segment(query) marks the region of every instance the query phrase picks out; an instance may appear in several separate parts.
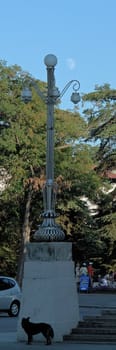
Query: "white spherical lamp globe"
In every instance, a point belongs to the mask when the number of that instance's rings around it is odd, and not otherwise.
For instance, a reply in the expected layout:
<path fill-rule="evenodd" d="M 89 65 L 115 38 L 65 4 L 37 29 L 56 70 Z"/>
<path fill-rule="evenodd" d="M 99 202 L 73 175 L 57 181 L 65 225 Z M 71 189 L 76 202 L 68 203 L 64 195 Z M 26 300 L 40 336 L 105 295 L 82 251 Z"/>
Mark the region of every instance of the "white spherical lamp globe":
<path fill-rule="evenodd" d="M 45 56 L 44 61 L 45 65 L 49 68 L 49 67 L 53 67 L 56 66 L 57 62 L 57 57 L 56 56 L 52 54 L 49 54 Z"/>

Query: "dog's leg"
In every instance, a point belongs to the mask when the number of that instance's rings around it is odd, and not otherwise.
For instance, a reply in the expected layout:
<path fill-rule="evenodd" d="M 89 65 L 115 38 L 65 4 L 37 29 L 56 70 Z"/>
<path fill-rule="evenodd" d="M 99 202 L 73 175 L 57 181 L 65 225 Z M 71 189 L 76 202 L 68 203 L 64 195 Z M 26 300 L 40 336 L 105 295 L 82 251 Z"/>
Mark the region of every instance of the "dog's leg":
<path fill-rule="evenodd" d="M 33 339 L 32 334 L 28 334 L 28 345 L 31 344 Z"/>
<path fill-rule="evenodd" d="M 51 340 L 50 336 L 47 336 L 47 341 L 46 345 L 51 345 Z"/>

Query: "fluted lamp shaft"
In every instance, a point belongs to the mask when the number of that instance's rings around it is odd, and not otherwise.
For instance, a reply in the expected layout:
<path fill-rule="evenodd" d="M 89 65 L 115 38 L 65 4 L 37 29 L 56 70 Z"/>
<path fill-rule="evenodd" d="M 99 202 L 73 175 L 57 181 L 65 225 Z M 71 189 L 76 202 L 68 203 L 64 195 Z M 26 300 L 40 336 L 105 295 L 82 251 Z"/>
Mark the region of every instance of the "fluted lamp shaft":
<path fill-rule="evenodd" d="M 42 215 L 43 217 L 43 221 L 34 235 L 34 239 L 37 241 L 62 241 L 65 239 L 65 235 L 61 228 L 55 221 L 56 216 L 55 209 L 56 195 L 57 187 L 55 182 L 54 181 L 54 105 L 56 101 L 56 97 L 54 96 L 55 90 L 54 66 L 48 66 L 46 63 L 47 67 L 47 83 L 48 87 L 47 100 L 47 139 L 46 162 L 46 182 L 43 191 L 44 211 Z"/>

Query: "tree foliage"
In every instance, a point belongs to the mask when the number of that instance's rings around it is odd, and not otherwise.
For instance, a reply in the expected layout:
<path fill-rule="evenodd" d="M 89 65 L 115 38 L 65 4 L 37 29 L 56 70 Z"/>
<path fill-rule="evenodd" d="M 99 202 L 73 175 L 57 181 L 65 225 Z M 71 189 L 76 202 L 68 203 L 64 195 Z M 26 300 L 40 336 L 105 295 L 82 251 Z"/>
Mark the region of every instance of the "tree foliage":
<path fill-rule="evenodd" d="M 84 113 L 86 120 L 88 120 L 88 135 L 87 141 L 96 142 L 97 146 L 96 155 L 96 160 L 95 164 L 96 172 L 102 177 L 103 181 L 103 190 L 105 187 L 105 194 L 102 190 L 99 194 L 97 200 L 98 208 L 99 206 L 98 214 L 95 219 L 95 223 L 96 231 L 99 235 L 102 243 L 103 250 L 103 254 L 101 257 L 101 263 L 107 266 L 114 263 L 114 259 L 116 248 L 116 236 L 115 238 L 116 230 L 116 197 L 115 188 L 111 190 L 111 186 L 110 181 L 107 176 L 109 171 L 116 170 L 116 90 L 110 88 L 110 85 L 106 84 L 102 86 L 96 86 L 95 91 L 84 95 L 83 98 L 84 106 L 88 105 L 86 109 L 84 109 Z M 110 191 L 108 195 L 108 190 Z"/>
<path fill-rule="evenodd" d="M 96 86 L 94 92 L 84 95 L 83 99 L 84 103 L 89 103 L 90 107 L 84 110 L 84 114 L 88 122 L 88 127 L 89 135 L 88 139 L 97 142 L 98 146 L 97 159 L 97 166 L 99 170 L 106 170 L 114 168 L 116 163 L 116 90 L 112 90 L 108 84 L 101 86 Z"/>

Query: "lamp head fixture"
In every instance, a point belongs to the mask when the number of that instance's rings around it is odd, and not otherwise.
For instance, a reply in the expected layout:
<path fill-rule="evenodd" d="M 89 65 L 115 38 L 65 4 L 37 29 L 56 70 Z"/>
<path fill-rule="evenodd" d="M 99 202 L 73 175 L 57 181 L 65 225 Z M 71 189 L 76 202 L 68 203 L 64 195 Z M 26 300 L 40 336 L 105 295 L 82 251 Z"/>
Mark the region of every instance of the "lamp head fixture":
<path fill-rule="evenodd" d="M 51 97 L 55 98 L 57 100 L 60 96 L 60 91 L 59 90 L 55 85 L 54 88 L 53 88 Z"/>
<path fill-rule="evenodd" d="M 30 87 L 24 87 L 21 94 L 21 100 L 26 103 L 30 102 L 32 99 L 32 93 L 30 89 L 28 88 Z"/>
<path fill-rule="evenodd" d="M 81 99 L 80 96 L 80 94 L 76 91 L 78 91 L 80 87 L 80 83 L 81 82 L 77 81 L 76 82 L 73 86 L 73 91 L 74 91 L 71 96 L 71 101 L 75 104 L 79 103 Z"/>
<path fill-rule="evenodd" d="M 81 98 L 80 99 L 80 94 L 76 92 L 73 92 L 71 96 L 71 101 L 75 104 L 79 103 Z"/>
<path fill-rule="evenodd" d="M 61 98 L 65 93 L 72 83 L 74 83 L 73 88 L 73 92 L 71 96 L 71 100 L 74 104 L 78 104 L 80 101 L 80 95 L 78 91 L 80 87 L 80 82 L 77 80 L 72 80 L 68 82 L 64 88 L 60 94 L 60 92 L 58 88 L 55 85 L 51 88 L 53 89 L 48 89 L 48 98 L 53 98 L 53 102 L 56 103 L 57 99 Z M 44 61 L 45 65 L 46 65 L 48 70 L 54 69 L 57 63 L 57 58 L 56 56 L 52 54 L 49 54 L 45 56 Z M 32 99 L 32 93 L 29 87 L 29 83 L 28 86 L 24 86 L 21 96 L 22 101 L 26 103 L 30 102 Z M 47 103 L 48 103 L 48 100 L 46 100 L 45 94 L 41 91 L 35 82 L 31 79 L 30 80 L 31 85 L 35 88 L 35 89 L 40 98 Z M 53 77 L 53 78 L 55 82 L 54 76 Z"/>
<path fill-rule="evenodd" d="M 49 54 L 45 56 L 44 61 L 44 62 L 47 67 L 48 68 L 52 68 L 56 66 L 57 62 L 57 57 L 56 56 L 52 54 Z"/>

